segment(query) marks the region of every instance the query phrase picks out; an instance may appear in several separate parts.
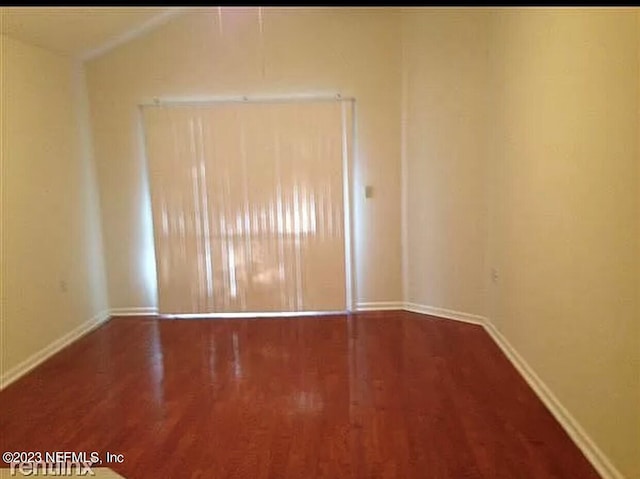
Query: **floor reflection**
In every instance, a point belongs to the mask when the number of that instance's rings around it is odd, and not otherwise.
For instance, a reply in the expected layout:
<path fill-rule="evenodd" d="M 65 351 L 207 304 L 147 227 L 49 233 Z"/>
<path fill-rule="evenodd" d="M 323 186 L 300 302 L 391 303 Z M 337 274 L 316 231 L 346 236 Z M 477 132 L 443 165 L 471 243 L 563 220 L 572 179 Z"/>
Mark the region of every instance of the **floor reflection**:
<path fill-rule="evenodd" d="M 347 316 L 251 320 L 188 320 L 116 319 L 69 347 L 0 393 L 0 449 L 7 451 L 109 451 L 125 454 L 125 462 L 112 467 L 127 478 L 219 477 L 243 479 L 248 477 L 407 478 L 566 478 L 597 479 L 597 475 L 481 327 L 454 322 L 425 319 L 409 313 L 386 312 Z"/>

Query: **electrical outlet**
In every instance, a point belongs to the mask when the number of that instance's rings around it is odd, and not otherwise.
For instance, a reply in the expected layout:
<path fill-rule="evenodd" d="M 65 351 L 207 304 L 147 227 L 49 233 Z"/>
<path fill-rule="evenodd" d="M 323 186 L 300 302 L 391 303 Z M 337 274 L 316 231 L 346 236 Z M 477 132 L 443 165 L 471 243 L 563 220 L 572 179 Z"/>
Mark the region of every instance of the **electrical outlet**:
<path fill-rule="evenodd" d="M 66 281 L 64 280 L 60 280 L 59 283 L 60 292 L 65 293 L 68 291 L 68 286 Z"/>
<path fill-rule="evenodd" d="M 499 276 L 497 268 L 492 268 L 491 271 L 491 279 L 493 283 L 497 283 Z"/>

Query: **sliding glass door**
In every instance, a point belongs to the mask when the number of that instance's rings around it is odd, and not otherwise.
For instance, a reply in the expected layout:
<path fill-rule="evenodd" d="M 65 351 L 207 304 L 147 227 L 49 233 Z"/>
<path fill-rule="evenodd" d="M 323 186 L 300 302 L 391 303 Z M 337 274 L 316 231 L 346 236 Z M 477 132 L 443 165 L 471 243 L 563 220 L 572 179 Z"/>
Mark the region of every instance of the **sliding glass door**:
<path fill-rule="evenodd" d="M 350 132 L 349 111 L 341 101 L 290 101 L 284 102 L 240 102 L 150 106 L 142 108 L 151 193 L 156 254 L 159 308 L 161 314 L 184 314 L 256 312 L 342 311 L 347 309 L 344 176 Z"/>

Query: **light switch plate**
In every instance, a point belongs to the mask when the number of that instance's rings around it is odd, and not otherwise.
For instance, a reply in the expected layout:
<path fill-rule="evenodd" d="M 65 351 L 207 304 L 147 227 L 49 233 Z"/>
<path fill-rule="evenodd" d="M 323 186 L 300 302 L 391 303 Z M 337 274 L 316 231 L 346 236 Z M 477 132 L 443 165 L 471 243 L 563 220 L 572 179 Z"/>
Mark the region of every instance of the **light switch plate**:
<path fill-rule="evenodd" d="M 368 199 L 373 197 L 373 186 L 369 185 L 366 185 L 364 189 L 365 197 L 366 198 Z"/>

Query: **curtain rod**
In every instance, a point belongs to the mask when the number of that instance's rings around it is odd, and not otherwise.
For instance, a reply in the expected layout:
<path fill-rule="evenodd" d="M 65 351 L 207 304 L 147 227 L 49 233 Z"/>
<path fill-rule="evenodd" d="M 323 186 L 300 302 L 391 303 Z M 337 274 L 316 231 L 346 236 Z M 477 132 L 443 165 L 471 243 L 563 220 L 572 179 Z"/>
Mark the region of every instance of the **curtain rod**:
<path fill-rule="evenodd" d="M 197 106 L 210 104 L 233 103 L 277 103 L 303 101 L 355 101 L 354 97 L 345 97 L 340 94 L 332 95 L 300 95 L 278 96 L 239 96 L 219 97 L 189 98 L 154 98 L 149 101 L 140 102 L 139 107 L 170 106 Z"/>

